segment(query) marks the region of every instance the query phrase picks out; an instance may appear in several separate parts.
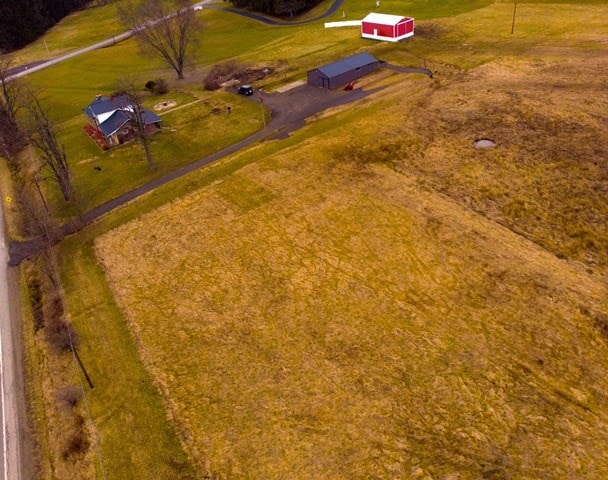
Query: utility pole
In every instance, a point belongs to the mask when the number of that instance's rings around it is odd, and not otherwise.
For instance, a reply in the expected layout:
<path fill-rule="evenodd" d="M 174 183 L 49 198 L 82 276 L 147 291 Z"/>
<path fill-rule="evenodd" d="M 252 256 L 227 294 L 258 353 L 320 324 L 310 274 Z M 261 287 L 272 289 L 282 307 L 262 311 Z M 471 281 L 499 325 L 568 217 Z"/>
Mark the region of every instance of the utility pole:
<path fill-rule="evenodd" d="M 514 32 L 515 21 L 517 5 L 517 1 L 515 1 L 514 4 L 513 16 L 512 21 L 511 34 L 515 33 Z"/>
<path fill-rule="evenodd" d="M 38 172 L 36 172 L 33 177 L 35 185 L 37 189 L 40 198 L 45 208 L 48 217 L 52 216 L 51 215 L 50 212 L 49 207 L 45 199 L 40 186 L 38 178 Z"/>

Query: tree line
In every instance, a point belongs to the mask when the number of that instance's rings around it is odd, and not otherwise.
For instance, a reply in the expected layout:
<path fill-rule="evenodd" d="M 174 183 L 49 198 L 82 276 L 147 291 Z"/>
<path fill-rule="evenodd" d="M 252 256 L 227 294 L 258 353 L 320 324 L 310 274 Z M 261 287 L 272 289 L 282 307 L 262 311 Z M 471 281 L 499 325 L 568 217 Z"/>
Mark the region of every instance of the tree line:
<path fill-rule="evenodd" d="M 320 0 L 230 0 L 235 7 L 248 9 L 263 13 L 280 16 L 292 16 L 310 9 L 320 3 Z"/>
<path fill-rule="evenodd" d="M 0 53 L 7 53 L 18 49 L 32 42 L 63 18 L 75 10 L 81 9 L 88 5 L 107 3 L 108 0 L 102 0 L 95 2 L 88 0 L 0 0 Z"/>

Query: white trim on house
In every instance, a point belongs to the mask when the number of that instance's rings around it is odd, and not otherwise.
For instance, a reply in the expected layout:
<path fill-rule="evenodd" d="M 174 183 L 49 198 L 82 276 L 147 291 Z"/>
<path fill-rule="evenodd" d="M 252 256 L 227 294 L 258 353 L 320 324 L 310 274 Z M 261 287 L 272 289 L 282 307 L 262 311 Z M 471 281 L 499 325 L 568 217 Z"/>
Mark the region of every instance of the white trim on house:
<path fill-rule="evenodd" d="M 100 126 L 101 123 L 103 123 L 114 114 L 117 110 L 117 109 L 106 112 L 96 115 L 96 120 Z"/>

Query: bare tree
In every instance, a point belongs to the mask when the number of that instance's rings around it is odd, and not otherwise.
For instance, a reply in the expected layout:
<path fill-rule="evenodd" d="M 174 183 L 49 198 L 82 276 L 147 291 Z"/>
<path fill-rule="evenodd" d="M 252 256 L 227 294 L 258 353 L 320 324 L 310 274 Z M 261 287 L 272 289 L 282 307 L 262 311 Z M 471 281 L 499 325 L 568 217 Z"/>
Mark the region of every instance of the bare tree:
<path fill-rule="evenodd" d="M 9 80 L 11 65 L 11 59 L 8 57 L 0 57 L 0 153 L 12 161 L 27 143 L 26 136 L 23 131 L 17 117 L 23 94 L 23 86 L 17 79 Z"/>
<path fill-rule="evenodd" d="M 34 238 L 39 237 L 44 241 L 45 245 L 53 243 L 53 229 L 52 220 L 45 200 L 37 182 L 32 176 L 28 175 L 26 178 L 22 178 L 17 184 L 16 193 L 19 201 L 23 224 L 24 234 Z"/>
<path fill-rule="evenodd" d="M 188 57 L 189 49 L 198 39 L 202 26 L 188 0 L 174 0 L 167 2 L 160 0 L 147 0 L 134 8 L 130 3 L 119 9 L 120 16 L 126 27 L 134 31 L 143 52 L 161 59 L 175 71 L 179 79 L 184 79 L 184 70 Z M 175 10 L 171 11 L 172 6 Z"/>
<path fill-rule="evenodd" d="M 27 107 L 27 111 L 29 115 L 30 125 L 28 134 L 30 142 L 38 151 L 42 159 L 42 169 L 46 170 L 52 179 L 57 183 L 66 202 L 70 202 L 74 200 L 74 191 L 70 176 L 69 168 L 66 157 L 64 146 L 59 144 L 55 131 L 54 125 L 47 109 L 42 106 L 37 96 L 32 92 L 30 92 Z"/>
<path fill-rule="evenodd" d="M 9 57 L 0 57 L 0 98 L 4 108 L 13 120 L 16 120 L 17 112 L 19 108 L 19 101 L 22 90 L 22 85 L 15 80 L 9 81 L 12 64 L 12 59 Z"/>
<path fill-rule="evenodd" d="M 142 90 L 138 89 L 133 79 L 125 78 L 120 80 L 119 85 L 120 92 L 114 95 L 125 95 L 129 100 L 131 107 L 130 109 L 124 110 L 130 119 L 136 135 L 140 142 L 145 152 L 147 164 L 150 170 L 157 169 L 153 160 L 150 148 L 150 144 L 149 135 L 145 118 L 145 110 L 142 106 L 143 96 Z"/>

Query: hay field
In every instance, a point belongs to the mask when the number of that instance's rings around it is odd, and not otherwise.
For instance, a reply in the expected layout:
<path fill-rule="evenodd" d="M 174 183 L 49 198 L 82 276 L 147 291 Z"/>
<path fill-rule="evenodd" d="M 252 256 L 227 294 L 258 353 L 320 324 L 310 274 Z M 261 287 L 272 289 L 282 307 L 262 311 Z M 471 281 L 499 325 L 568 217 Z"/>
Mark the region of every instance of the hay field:
<path fill-rule="evenodd" d="M 391 152 L 391 166 L 402 173 L 416 177 L 419 184 L 448 195 L 465 207 L 473 209 L 523 235 L 559 256 L 581 262 L 592 272 L 606 277 L 608 272 L 608 118 L 608 44 L 600 48 L 584 50 L 564 46 L 532 49 L 527 56 L 509 57 L 486 64 L 467 73 L 443 71 L 452 78 L 439 80 L 425 94 L 408 99 L 407 113 L 394 113 L 400 118 L 375 133 L 348 145 L 343 156 L 374 158 L 384 151 Z M 473 142 L 481 137 L 496 141 L 496 148 L 487 150 L 472 149 Z"/>
<path fill-rule="evenodd" d="M 579 18 L 592 15 L 596 29 L 558 33 L 546 16 L 546 28 L 554 36 L 542 44 L 527 40 L 511 55 L 479 43 L 454 63 L 434 59 L 435 80 L 394 75 L 373 80 L 385 89 L 354 109 L 346 107 L 327 112 L 285 142 L 268 142 L 240 155 L 256 159 L 239 171 L 100 237 L 95 247 L 144 363 L 162 393 L 167 414 L 200 474 L 216 478 L 466 478 L 570 478 L 603 479 L 608 477 L 608 381 L 605 374 L 608 357 L 605 329 L 608 324 L 607 245 L 607 78 L 606 7 L 597 6 Z M 431 51 L 451 29 L 441 24 L 420 48 Z M 474 150 L 471 142 L 483 136 L 497 141 L 495 150 Z M 409 58 L 409 47 L 397 45 L 390 61 Z M 499 57 L 474 68 L 486 57 Z"/>
<path fill-rule="evenodd" d="M 164 395 L 169 414 L 201 473 L 221 478 L 551 478 L 604 478 L 608 472 L 608 458 L 603 447 L 608 440 L 608 381 L 605 376 L 608 346 L 589 316 L 600 315 L 608 292 L 604 283 L 448 197 L 420 187 L 417 179 L 378 163 L 347 162 L 341 159 L 343 149 L 332 135 L 324 135 L 246 167 L 231 176 L 104 235 L 97 242 L 97 251 L 146 364 Z"/>

